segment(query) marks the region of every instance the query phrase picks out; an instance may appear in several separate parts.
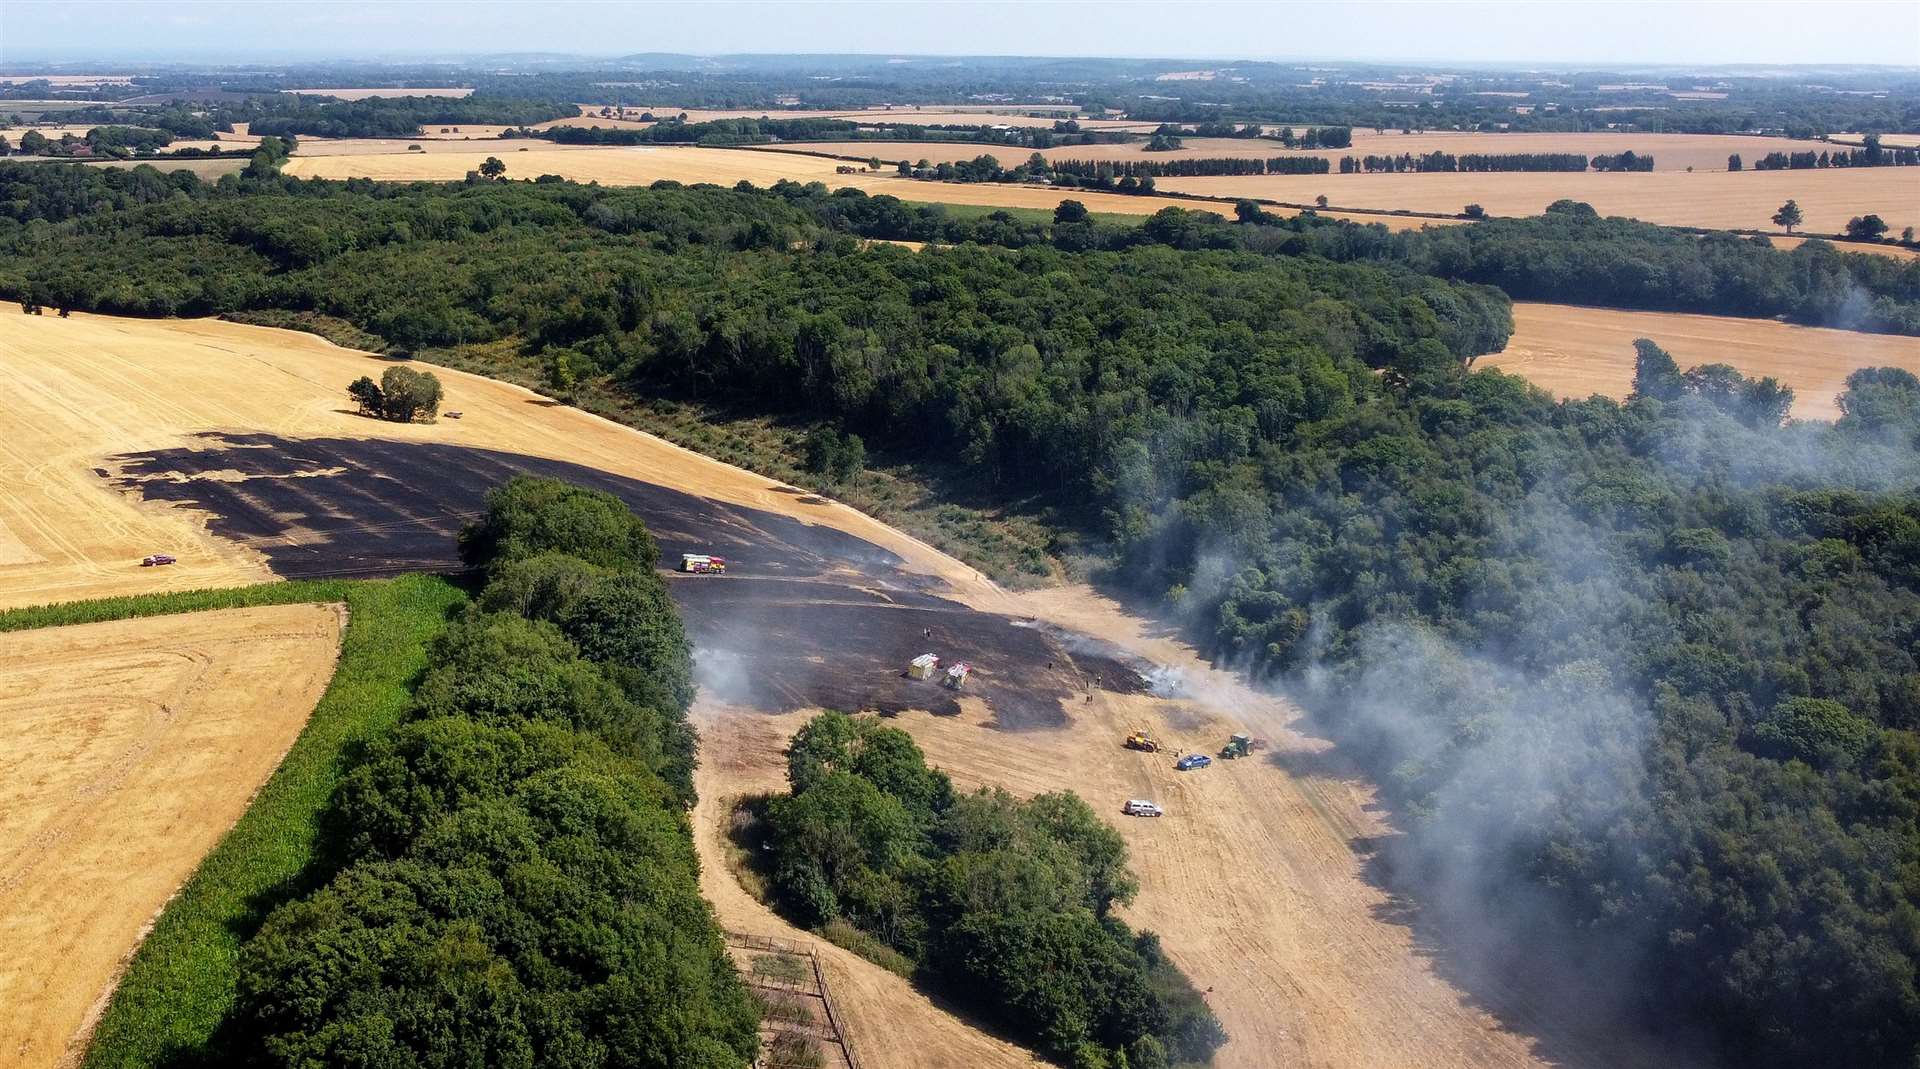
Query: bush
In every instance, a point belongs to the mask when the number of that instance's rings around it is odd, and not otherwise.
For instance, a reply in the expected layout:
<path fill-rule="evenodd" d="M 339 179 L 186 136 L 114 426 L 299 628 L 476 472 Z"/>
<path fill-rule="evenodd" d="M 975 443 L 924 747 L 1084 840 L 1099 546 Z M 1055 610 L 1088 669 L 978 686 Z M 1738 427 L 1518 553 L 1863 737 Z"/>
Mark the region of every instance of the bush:
<path fill-rule="evenodd" d="M 437 413 L 442 396 L 442 387 L 437 377 L 430 372 L 420 372 L 404 367 L 392 367 L 385 372 L 378 385 L 365 375 L 348 385 L 348 395 L 355 403 L 360 414 L 400 422 L 411 422 L 417 419 L 432 419 Z"/>

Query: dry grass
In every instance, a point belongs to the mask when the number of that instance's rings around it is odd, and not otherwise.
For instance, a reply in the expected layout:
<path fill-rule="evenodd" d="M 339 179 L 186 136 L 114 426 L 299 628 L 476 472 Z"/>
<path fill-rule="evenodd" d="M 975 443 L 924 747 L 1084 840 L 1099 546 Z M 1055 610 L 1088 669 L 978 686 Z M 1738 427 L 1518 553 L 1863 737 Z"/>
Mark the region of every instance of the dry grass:
<path fill-rule="evenodd" d="M 1871 334 L 1791 325 L 1774 321 L 1671 313 L 1624 311 L 1517 301 L 1514 306 L 1515 332 L 1504 352 L 1480 359 L 1475 366 L 1514 372 L 1562 397 L 1585 397 L 1595 393 L 1623 400 L 1631 391 L 1634 368 L 1633 340 L 1644 337 L 1658 342 L 1684 368 L 1707 363 L 1728 363 L 1750 376 L 1772 376 L 1795 389 L 1795 419 L 1834 419 L 1841 415 L 1835 401 L 1849 372 L 1865 366 L 1897 366 L 1920 374 L 1920 338 Z"/>
<path fill-rule="evenodd" d="M 46 629 L 8 635 L 0 651 L 0 1002 L 0 1048 L 8 1065 L 31 1067 L 57 1065 L 97 1013 L 124 957 L 134 949 L 148 921 L 239 816 L 301 729 L 332 672 L 343 622 L 337 606 L 293 605 L 227 610 Z"/>
<path fill-rule="evenodd" d="M 1770 217 L 1787 198 L 1796 199 L 1805 214 L 1804 231 L 1825 234 L 1839 233 L 1850 217 L 1877 212 L 1897 231 L 1905 225 L 1920 225 L 1920 168 L 1881 168 L 1725 173 L 1431 174 L 1171 178 L 1160 180 L 1161 189 L 1217 196 L 1248 196 L 1305 204 L 1324 193 L 1335 207 L 1456 213 L 1467 203 L 1480 203 L 1490 215 L 1535 216 L 1556 199 L 1570 198 L 1592 204 L 1602 215 L 1621 215 L 1661 224 L 1736 229 L 1774 230 Z"/>

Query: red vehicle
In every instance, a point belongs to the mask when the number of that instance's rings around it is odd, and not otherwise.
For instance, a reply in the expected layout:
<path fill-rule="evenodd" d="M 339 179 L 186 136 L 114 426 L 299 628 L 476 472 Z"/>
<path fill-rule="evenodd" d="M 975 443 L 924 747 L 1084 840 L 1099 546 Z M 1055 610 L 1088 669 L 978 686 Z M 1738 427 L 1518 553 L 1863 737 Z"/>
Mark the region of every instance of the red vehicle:
<path fill-rule="evenodd" d="M 156 554 L 142 558 L 141 567 L 147 567 L 171 565 L 176 563 L 176 557 L 166 554 Z"/>

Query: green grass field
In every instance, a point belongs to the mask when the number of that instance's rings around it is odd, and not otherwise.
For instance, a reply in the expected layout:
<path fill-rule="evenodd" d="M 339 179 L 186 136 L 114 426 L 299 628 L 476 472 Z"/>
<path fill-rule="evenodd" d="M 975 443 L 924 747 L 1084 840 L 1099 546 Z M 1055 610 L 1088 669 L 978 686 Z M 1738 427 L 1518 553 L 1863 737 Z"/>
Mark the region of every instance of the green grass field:
<path fill-rule="evenodd" d="M 0 613 L 0 631 L 236 607 L 344 601 L 351 612 L 334 678 L 287 756 L 245 813 L 165 909 L 135 956 L 95 1032 L 86 1067 L 220 1064 L 215 1033 L 235 997 L 236 961 L 240 947 L 274 906 L 326 877 L 316 862 L 318 816 L 336 786 L 347 748 L 392 727 L 403 713 L 425 661 L 425 646 L 467 597 L 457 586 L 438 577 L 413 576 L 381 581 L 283 582 L 243 588 L 83 602 Z"/>

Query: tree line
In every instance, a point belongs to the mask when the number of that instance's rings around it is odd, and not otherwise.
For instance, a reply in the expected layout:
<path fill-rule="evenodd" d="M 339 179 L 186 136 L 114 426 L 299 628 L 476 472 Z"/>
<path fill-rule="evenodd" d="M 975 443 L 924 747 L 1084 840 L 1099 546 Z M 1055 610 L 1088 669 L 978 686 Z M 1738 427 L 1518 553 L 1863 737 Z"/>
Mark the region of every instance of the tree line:
<path fill-rule="evenodd" d="M 275 909 L 239 952 L 237 1004 L 225 1029 L 234 1063 L 283 1066 L 355 1063 L 453 1067 L 479 1064 L 744 1069 L 759 1055 L 758 1009 L 734 970 L 698 885 L 697 864 L 684 812 L 691 799 L 692 736 L 683 718 L 693 691 L 688 643 L 654 566 L 657 551 L 646 528 L 615 497 L 559 482 L 519 477 L 490 494 L 486 515 L 461 536 L 462 555 L 487 581 L 474 604 L 433 643 L 405 720 L 359 751 L 321 819 L 332 874 L 313 890 Z"/>
<path fill-rule="evenodd" d="M 234 123 L 247 122 L 250 134 L 263 135 L 350 138 L 408 137 L 420 134 L 422 126 L 451 126 L 477 124 L 520 126 L 576 115 L 578 107 L 565 102 L 476 94 L 465 97 L 384 97 L 350 101 L 306 95 L 281 94 L 251 96 L 242 102 L 215 105 L 212 112 L 222 129 L 231 130 Z"/>
<path fill-rule="evenodd" d="M 1752 170 L 1813 169 L 1835 167 L 1909 166 L 1920 165 L 1920 148 L 1897 148 L 1881 149 L 1839 149 L 1785 153 L 1775 151 L 1754 160 Z M 1730 156 L 1729 170 L 1741 169 L 1734 166 Z"/>
<path fill-rule="evenodd" d="M 1076 122 L 1057 122 L 1054 128 L 1020 126 L 997 129 L 989 124 L 936 126 L 826 118 L 785 119 L 764 117 L 689 122 L 673 117 L 647 127 L 552 126 L 543 129 L 517 128 L 502 132 L 504 137 L 540 138 L 562 144 L 615 145 L 666 144 L 733 145 L 778 142 L 834 141 L 965 142 L 1041 149 L 1062 145 L 1116 143 L 1128 140 L 1128 135 L 1080 129 Z"/>
<path fill-rule="evenodd" d="M 1022 801 L 997 788 L 959 794 L 944 773 L 930 768 L 909 733 L 830 711 L 812 719 L 794 736 L 787 750 L 790 793 L 766 805 L 767 866 L 782 907 L 804 926 L 850 923 L 903 956 L 920 978 L 1075 1069 L 1162 1069 L 1172 1064 L 1206 1063 L 1227 1037 L 1206 1003 L 1149 932 L 1135 932 L 1112 912 L 1132 900 L 1137 888 L 1124 840 L 1075 794 L 1061 791 Z"/>
<path fill-rule="evenodd" d="M 1515 172 L 1584 172 L 1590 165 L 1597 170 L 1652 170 L 1652 156 L 1637 156 L 1630 151 L 1614 156 L 1589 157 L 1570 153 L 1455 154 L 1436 150 L 1430 153 L 1389 155 L 1343 156 L 1339 162 L 1339 173 Z"/>
<path fill-rule="evenodd" d="M 1282 174 L 1327 174 L 1331 166 L 1324 157 L 1306 156 L 1266 158 L 1181 158 L 1165 160 L 1088 160 L 1058 159 L 1049 161 L 1050 170 L 1056 174 L 1098 178 L 1103 176 L 1117 180 L 1122 177 L 1145 178 Z"/>
<path fill-rule="evenodd" d="M 185 187 L 164 176 L 43 178 L 0 167 L 0 206 L 20 222 L 0 227 L 0 293 L 59 286 L 83 307 L 154 314 L 286 309 L 342 319 L 398 348 L 518 365 L 563 353 L 597 389 L 703 400 L 822 424 L 902 463 L 958 464 L 1001 499 L 1045 502 L 1063 544 L 1099 555 L 1106 579 L 1155 600 L 1220 661 L 1298 692 L 1325 731 L 1377 779 L 1406 834 L 1394 857 L 1412 899 L 1462 936 L 1456 950 L 1498 943 L 1531 964 L 1593 962 L 1592 980 L 1647 1020 L 1712 1037 L 1738 1065 L 1899 1064 L 1920 1052 L 1920 803 L 1920 645 L 1920 378 L 1892 368 L 1853 373 L 1836 424 L 1783 422 L 1791 391 L 1712 362 L 1683 370 L 1654 343 L 1640 350 L 1633 398 L 1558 401 L 1518 379 L 1468 366 L 1511 331 L 1504 288 L 1548 300 L 1578 292 L 1627 306 L 1754 311 L 1912 330 L 1914 265 L 1807 244 L 1786 253 L 1749 238 L 1681 233 L 1558 203 L 1546 216 L 1400 234 L 1326 220 L 1168 210 L 1133 228 L 1107 227 L 1065 203 L 1050 224 L 1001 215 L 963 221 L 889 199 L 786 182 L 774 192 L 485 183 L 438 187 L 252 179 Z M 920 252 L 860 245 L 845 230 L 943 228 L 991 243 Z"/>

